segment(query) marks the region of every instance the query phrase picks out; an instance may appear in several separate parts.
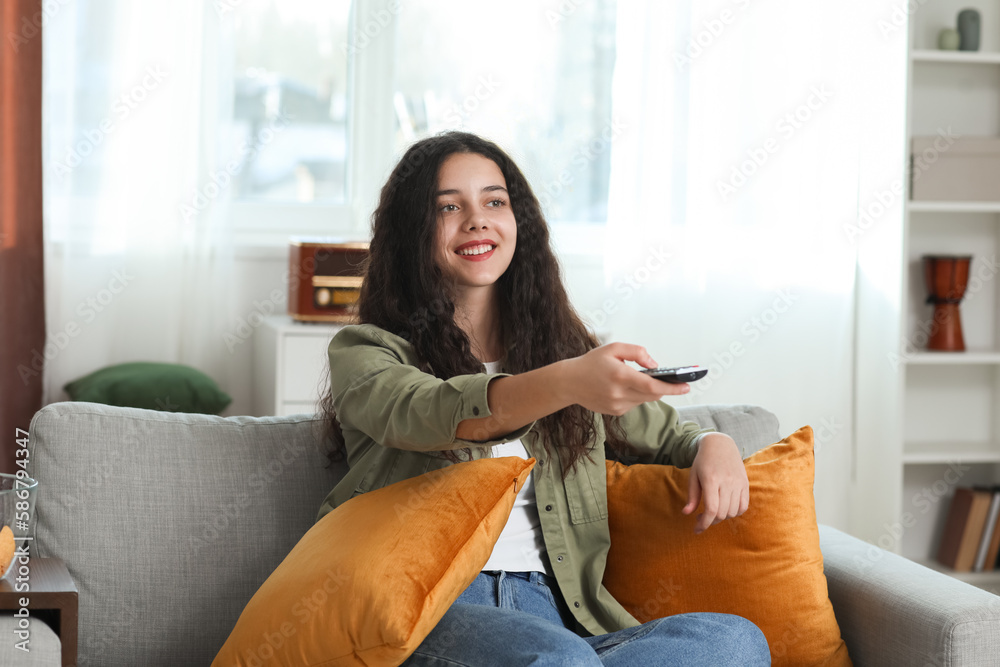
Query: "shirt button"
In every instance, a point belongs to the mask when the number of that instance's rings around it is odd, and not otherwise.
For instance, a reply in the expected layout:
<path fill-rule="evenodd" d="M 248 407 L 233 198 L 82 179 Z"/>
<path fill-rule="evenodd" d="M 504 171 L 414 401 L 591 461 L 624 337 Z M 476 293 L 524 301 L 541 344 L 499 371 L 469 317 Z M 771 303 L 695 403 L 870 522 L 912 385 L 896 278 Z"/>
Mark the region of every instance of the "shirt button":
<path fill-rule="evenodd" d="M 552 505 L 546 505 L 545 508 L 546 511 L 552 511 Z"/>
<path fill-rule="evenodd" d="M 558 557 L 557 555 L 557 562 L 563 562 L 564 558 L 564 556 L 563 555 L 559 555 Z"/>
<path fill-rule="evenodd" d="M 576 601 L 575 603 L 574 601 L 574 607 L 579 608 L 581 607 L 580 602 Z"/>
<path fill-rule="evenodd" d="M 474 406 L 472 410 L 473 414 L 477 416 L 479 415 L 479 408 Z"/>

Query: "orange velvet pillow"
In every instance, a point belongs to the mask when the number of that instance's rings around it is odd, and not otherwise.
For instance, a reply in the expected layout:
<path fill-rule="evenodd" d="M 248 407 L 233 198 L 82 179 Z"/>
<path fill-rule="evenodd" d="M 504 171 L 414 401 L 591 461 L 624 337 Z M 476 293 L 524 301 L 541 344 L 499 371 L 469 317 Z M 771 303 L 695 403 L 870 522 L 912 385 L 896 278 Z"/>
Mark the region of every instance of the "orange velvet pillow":
<path fill-rule="evenodd" d="M 354 497 L 325 516 L 310 529 L 248 602 L 233 631 L 213 662 L 213 667 L 279 665 L 322 665 L 326 667 L 354 665 L 399 665 L 415 650 L 459 595 L 470 585 L 486 563 L 535 460 L 507 457 L 463 462 Z"/>
<path fill-rule="evenodd" d="M 686 502 L 690 470 L 661 465 L 624 465 L 608 461 L 608 499 L 611 542 L 603 585 L 640 622 L 671 615 L 693 612 L 719 612 L 739 615 L 753 621 L 766 635 L 774 665 L 851 665 L 829 597 L 820 548 L 813 493 L 814 472 L 813 431 L 808 425 L 778 443 L 764 449 L 744 460 L 750 484 L 750 505 L 745 515 L 721 522 L 699 535 L 694 534 L 697 512 L 685 516 L 681 511 Z"/>

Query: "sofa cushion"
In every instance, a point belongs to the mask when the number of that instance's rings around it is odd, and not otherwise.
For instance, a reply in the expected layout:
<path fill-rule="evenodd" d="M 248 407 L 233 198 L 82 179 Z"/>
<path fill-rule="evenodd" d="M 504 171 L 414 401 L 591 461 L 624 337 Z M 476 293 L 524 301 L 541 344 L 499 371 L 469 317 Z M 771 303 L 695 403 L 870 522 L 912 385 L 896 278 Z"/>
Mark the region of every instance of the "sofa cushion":
<path fill-rule="evenodd" d="M 720 612 L 740 615 L 756 623 L 767 637 L 774 665 L 847 665 L 851 664 L 828 595 L 813 499 L 813 433 L 807 426 L 780 442 L 764 449 L 744 461 L 750 482 L 750 507 L 742 516 L 725 521 L 696 536 L 694 532 L 698 511 L 686 516 L 680 510 L 686 503 L 690 470 L 661 465 L 632 465 L 608 462 L 608 502 L 611 539 L 604 584 L 619 602 L 641 622 L 676 614 L 692 612 Z"/>
<path fill-rule="evenodd" d="M 35 415 L 30 428 L 29 450 L 31 471 L 39 483 L 36 501 L 35 542 L 38 555 L 62 558 L 80 591 L 79 665 L 145 666 L 208 665 L 224 642 L 248 600 L 314 522 L 317 509 L 345 468 L 329 468 L 319 418 L 313 415 L 259 418 L 170 413 L 74 402 L 47 405 Z"/>
<path fill-rule="evenodd" d="M 357 665 L 398 665 L 410 656 L 461 593 L 472 583 L 487 561 L 511 511 L 517 492 L 521 489 L 535 461 L 514 457 L 467 461 L 418 476 L 354 497 L 329 513 L 312 527 L 251 599 L 213 665 L 220 667 L 257 664 L 346 666 Z"/>

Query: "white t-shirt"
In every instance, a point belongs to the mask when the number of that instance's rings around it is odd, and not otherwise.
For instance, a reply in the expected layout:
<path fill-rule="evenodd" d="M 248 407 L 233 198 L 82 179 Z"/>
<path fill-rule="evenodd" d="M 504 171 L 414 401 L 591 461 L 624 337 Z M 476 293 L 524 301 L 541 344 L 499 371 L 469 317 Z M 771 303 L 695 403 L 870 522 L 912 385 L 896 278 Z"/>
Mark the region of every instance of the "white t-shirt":
<path fill-rule="evenodd" d="M 516 572 L 525 571 L 537 571 L 551 574 L 542 535 L 536 501 L 533 476 L 533 471 L 528 477 L 523 487 L 518 493 L 508 520 L 483 570 L 500 570 Z M 493 446 L 492 457 L 516 456 L 526 459 L 530 456 L 519 439 L 511 442 Z M 488 373 L 500 373 L 500 362 L 491 362 L 484 364 Z"/>

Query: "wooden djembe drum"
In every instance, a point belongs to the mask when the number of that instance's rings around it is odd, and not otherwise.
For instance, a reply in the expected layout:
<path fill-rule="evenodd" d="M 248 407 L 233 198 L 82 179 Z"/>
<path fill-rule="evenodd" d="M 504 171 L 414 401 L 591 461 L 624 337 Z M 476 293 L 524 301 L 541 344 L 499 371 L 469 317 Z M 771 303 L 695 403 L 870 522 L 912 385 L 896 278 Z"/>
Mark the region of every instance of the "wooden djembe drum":
<path fill-rule="evenodd" d="M 965 347 L 960 317 L 959 304 L 964 296 L 968 284 L 971 256 L 935 256 L 927 255 L 922 258 L 926 285 L 929 295 L 926 302 L 935 306 L 927 349 L 939 351 L 964 351 Z"/>

